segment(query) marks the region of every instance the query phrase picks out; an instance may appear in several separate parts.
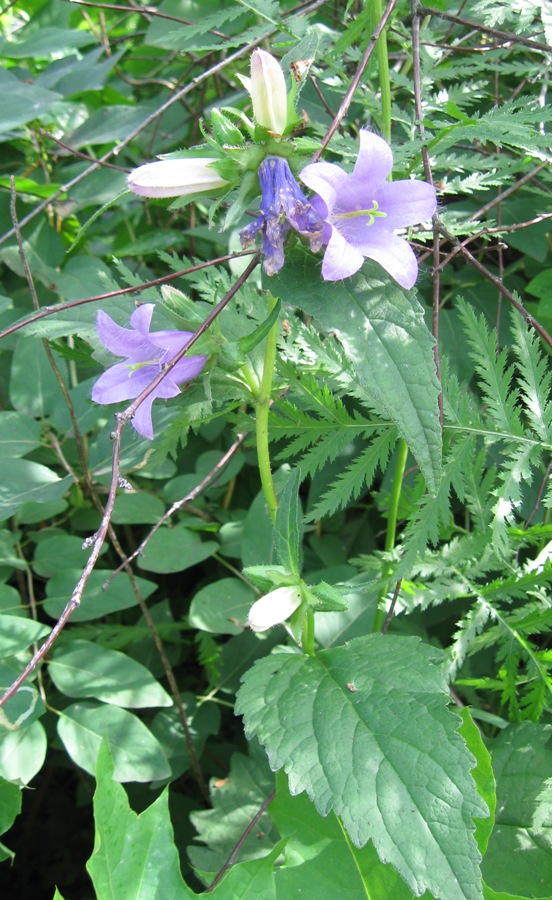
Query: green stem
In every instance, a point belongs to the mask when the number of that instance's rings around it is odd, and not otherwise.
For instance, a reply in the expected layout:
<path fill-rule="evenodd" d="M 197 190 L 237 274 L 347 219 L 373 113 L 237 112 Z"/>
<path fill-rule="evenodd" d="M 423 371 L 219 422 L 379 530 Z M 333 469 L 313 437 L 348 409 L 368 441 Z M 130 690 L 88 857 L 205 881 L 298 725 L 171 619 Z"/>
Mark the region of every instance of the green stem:
<path fill-rule="evenodd" d="M 268 419 L 277 346 L 278 321 L 276 322 L 267 335 L 261 383 L 256 402 L 256 433 L 257 455 L 262 488 L 271 520 L 275 521 L 278 504 L 271 471 L 268 432 Z M 271 312 L 277 301 L 269 295 L 269 311 Z"/>
<path fill-rule="evenodd" d="M 381 124 L 382 132 L 382 136 L 389 144 L 391 137 L 391 96 L 387 42 L 387 28 L 382 31 L 376 46 L 376 52 L 378 65 L 381 99 L 382 120 Z M 374 31 L 382 15 L 382 4 L 381 0 L 372 0 L 370 7 L 372 14 L 370 25 Z"/>
<path fill-rule="evenodd" d="M 385 551 L 388 552 L 392 551 L 395 545 L 397 520 L 400 497 L 408 453 L 408 446 L 403 438 L 398 441 L 396 462 L 389 507 L 385 546 Z M 385 612 L 385 608 L 382 601 L 387 593 L 387 586 L 385 586 L 380 593 L 374 622 L 373 631 L 377 632 L 381 631 Z M 391 569 L 387 574 L 391 575 Z"/>
<path fill-rule="evenodd" d="M 314 613 L 312 609 L 308 609 L 305 622 L 303 627 L 302 638 L 302 647 L 303 651 L 306 655 L 313 656 L 315 651 L 314 650 Z"/>

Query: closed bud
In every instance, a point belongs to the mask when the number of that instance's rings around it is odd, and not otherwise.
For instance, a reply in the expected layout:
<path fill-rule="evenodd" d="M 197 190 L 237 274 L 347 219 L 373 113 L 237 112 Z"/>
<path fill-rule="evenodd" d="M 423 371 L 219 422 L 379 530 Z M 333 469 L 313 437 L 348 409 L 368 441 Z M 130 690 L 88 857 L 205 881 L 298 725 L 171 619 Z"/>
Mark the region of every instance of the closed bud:
<path fill-rule="evenodd" d="M 253 106 L 254 119 L 256 123 L 276 135 L 282 135 L 286 128 L 288 116 L 287 107 L 288 102 L 285 79 L 283 71 L 277 60 L 270 54 L 258 48 L 253 53 L 251 59 L 251 73 L 250 90 Z"/>
<path fill-rule="evenodd" d="M 218 160 L 212 158 L 184 158 L 158 161 L 143 165 L 132 171 L 128 177 L 128 187 L 135 193 L 144 197 L 157 198 L 175 197 L 203 193 L 207 194 L 217 192 L 228 184 L 210 165 Z"/>
<path fill-rule="evenodd" d="M 262 597 L 254 603 L 249 612 L 248 624 L 254 632 L 264 632 L 275 625 L 280 624 L 290 617 L 301 604 L 301 593 L 297 587 L 280 587 Z"/>

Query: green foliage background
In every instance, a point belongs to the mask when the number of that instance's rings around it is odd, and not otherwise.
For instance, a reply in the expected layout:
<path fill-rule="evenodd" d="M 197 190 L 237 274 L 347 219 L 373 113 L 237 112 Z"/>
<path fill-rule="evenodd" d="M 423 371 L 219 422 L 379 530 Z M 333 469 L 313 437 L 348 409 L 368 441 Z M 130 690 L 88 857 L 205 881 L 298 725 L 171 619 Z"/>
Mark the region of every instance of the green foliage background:
<path fill-rule="evenodd" d="M 378 1 L 294 3 L 289 0 L 164 0 L 153 5 L 24 0 L 1 12 L 0 57 L 0 688 L 7 690 L 58 621 L 82 576 L 89 554 L 100 554 L 77 607 L 39 668 L 0 710 L 0 880 L 7 897 L 142 900 L 189 897 L 207 891 L 222 898 L 369 897 L 373 900 L 552 898 L 552 846 L 550 514 L 552 272 L 549 78 L 552 14 L 549 0 L 471 0 L 461 3 L 394 3 L 386 32 L 389 73 L 384 79 L 380 41 L 323 156 L 351 171 L 361 126 L 384 132 L 388 88 L 396 178 L 434 178 L 440 205 L 433 231 L 411 233 L 421 266 L 416 291 L 403 292 L 372 262 L 346 283 L 321 282 L 319 258 L 291 236 L 283 270 L 271 279 L 255 270 L 201 341 L 200 351 L 211 354 L 207 371 L 173 401 L 154 403 L 155 440 L 147 443 L 128 426 L 123 430 L 117 492 L 106 543 L 94 542 L 113 478 L 113 411 L 90 401 L 92 384 L 113 358 L 98 344 L 94 321 L 100 307 L 125 326 L 136 301 L 156 303 L 156 326 L 196 330 L 245 268 L 237 237 L 248 216 L 222 230 L 223 207 L 137 198 L 126 190 L 126 173 L 149 159 L 202 144 L 217 107 L 251 111 L 238 74 L 248 74 L 250 51 L 259 44 L 285 60 L 313 60 L 297 104 L 306 124 L 295 140 L 306 154 L 318 149 L 340 108 L 383 11 Z M 283 626 L 257 637 L 245 625 L 253 600 L 298 571 L 323 611 L 315 615 L 316 653 L 301 653 Z M 266 509 L 255 453 L 255 396 L 274 307 L 280 323 L 268 429 L 279 509 L 275 528 Z"/>

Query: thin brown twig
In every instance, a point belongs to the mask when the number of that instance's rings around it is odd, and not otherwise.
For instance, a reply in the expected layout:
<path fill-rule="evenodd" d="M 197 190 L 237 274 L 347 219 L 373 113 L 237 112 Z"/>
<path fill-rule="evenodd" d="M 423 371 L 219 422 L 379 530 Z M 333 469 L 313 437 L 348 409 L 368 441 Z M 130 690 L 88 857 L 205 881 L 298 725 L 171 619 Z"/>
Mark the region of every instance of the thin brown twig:
<path fill-rule="evenodd" d="M 139 292 L 177 279 L 209 267 L 231 261 L 238 258 L 255 254 L 256 250 L 247 250 L 229 254 L 190 266 L 183 270 L 156 278 L 151 281 L 89 297 L 52 306 L 43 307 L 39 312 L 11 326 L 0 333 L 0 340 L 22 328 L 51 315 L 83 305 L 108 299 L 125 294 Z"/>
<path fill-rule="evenodd" d="M 121 565 L 112 572 L 102 587 L 106 589 L 114 578 L 119 574 L 126 564 L 130 563 L 138 556 L 143 554 L 145 548 L 153 536 L 161 526 L 186 505 L 194 501 L 209 486 L 214 483 L 242 445 L 247 435 L 247 431 L 238 435 L 237 439 L 206 476 L 187 494 L 182 498 L 174 503 L 155 524 L 144 539 L 132 554 L 124 559 Z"/>
<path fill-rule="evenodd" d="M 476 33 L 480 32 L 491 36 L 496 39 L 518 44 L 529 48 L 547 53 L 550 53 L 551 47 L 542 43 L 516 34 L 512 32 L 504 31 L 475 22 L 452 14 L 436 8 L 424 6 L 418 0 L 414 0 L 422 15 L 440 18 L 465 27 L 471 29 Z"/>
<path fill-rule="evenodd" d="M 397 4 L 398 0 L 390 0 L 369 42 L 349 87 L 335 117 L 322 141 L 320 148 L 313 154 L 312 158 L 313 162 L 317 160 L 324 151 L 329 143 L 347 112 L 367 66 L 378 40 Z"/>
<path fill-rule="evenodd" d="M 205 891 L 206 894 L 212 892 L 222 879 L 225 873 L 231 868 L 235 861 L 239 852 L 244 844 L 247 838 L 275 797 L 277 791 L 273 791 L 263 802 L 255 815 L 241 836 L 224 865 L 218 873 L 211 885 Z"/>
<path fill-rule="evenodd" d="M 498 277 L 493 274 L 490 270 L 476 259 L 466 247 L 441 224 L 440 231 L 453 245 L 457 246 L 462 254 L 470 263 L 475 268 L 489 281 L 496 287 L 499 291 L 514 307 L 521 315 L 528 326 L 536 330 L 550 348 L 552 348 L 552 337 L 536 318 L 531 315 L 528 311 L 513 295 L 506 287 Z"/>

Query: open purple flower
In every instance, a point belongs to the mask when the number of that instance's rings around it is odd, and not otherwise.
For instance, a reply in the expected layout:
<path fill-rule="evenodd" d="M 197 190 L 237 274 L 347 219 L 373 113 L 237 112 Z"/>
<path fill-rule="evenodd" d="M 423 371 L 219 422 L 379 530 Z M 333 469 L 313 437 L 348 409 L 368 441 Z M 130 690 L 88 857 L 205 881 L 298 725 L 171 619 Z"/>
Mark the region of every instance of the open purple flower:
<path fill-rule="evenodd" d="M 256 235 L 260 231 L 262 236 L 263 268 L 268 275 L 276 274 L 282 267 L 284 262 L 284 237 L 291 228 L 308 237 L 311 249 L 315 252 L 322 246 L 322 236 L 324 222 L 302 192 L 292 173 L 288 163 L 284 158 L 276 156 L 267 156 L 259 166 L 258 175 L 262 193 L 260 213 L 256 220 L 240 232 L 241 245 L 245 249 L 253 243 Z"/>
<path fill-rule="evenodd" d="M 92 390 L 93 402 L 103 405 L 129 400 L 138 397 L 162 370 L 186 344 L 193 335 L 189 332 L 174 330 L 149 331 L 155 304 L 144 304 L 136 309 L 130 318 L 131 330 L 120 326 L 101 310 L 97 314 L 97 332 L 101 343 L 114 354 L 126 357 L 125 361 L 113 365 L 100 376 Z M 135 430 L 145 438 L 153 439 L 152 404 L 156 398 L 168 399 L 177 396 L 180 392 L 179 385 L 191 380 L 201 372 L 208 357 L 203 355 L 183 358 L 142 402 L 136 411 L 132 423 Z"/>
<path fill-rule="evenodd" d="M 391 148 L 382 138 L 364 129 L 360 133 L 360 149 L 352 174 L 348 174 L 335 164 L 319 162 L 308 165 L 300 172 L 300 179 L 316 194 L 311 200 L 313 209 L 324 219 L 323 243 L 327 244 L 322 265 L 323 280 L 334 281 L 351 276 L 361 268 L 365 257 L 378 262 L 403 288 L 409 289 L 414 285 L 418 272 L 418 265 L 414 252 L 406 240 L 394 234 L 395 230 L 423 222 L 430 218 L 436 209 L 436 195 L 434 187 L 427 182 L 413 180 L 385 181 L 392 168 L 393 158 Z"/>

